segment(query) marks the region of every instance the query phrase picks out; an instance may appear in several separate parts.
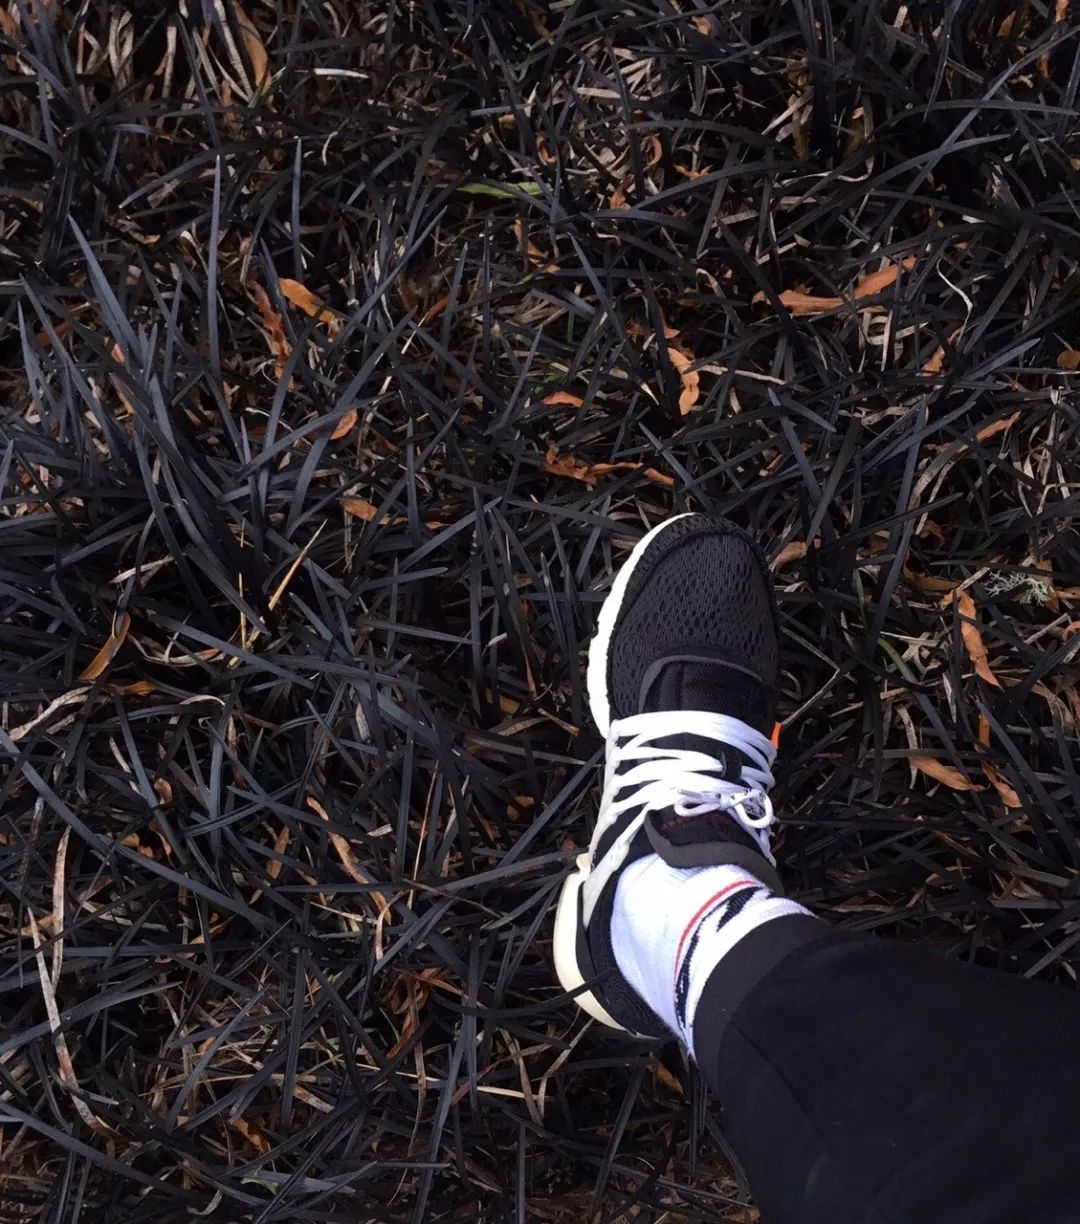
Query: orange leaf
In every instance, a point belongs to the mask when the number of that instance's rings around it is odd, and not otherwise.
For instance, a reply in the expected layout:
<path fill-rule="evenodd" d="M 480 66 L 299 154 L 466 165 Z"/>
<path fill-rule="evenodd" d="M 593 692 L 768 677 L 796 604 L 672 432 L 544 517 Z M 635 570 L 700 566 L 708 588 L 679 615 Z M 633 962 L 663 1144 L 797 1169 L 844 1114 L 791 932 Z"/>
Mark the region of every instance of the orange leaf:
<path fill-rule="evenodd" d="M 1017 792 L 1002 776 L 995 766 L 989 763 L 983 763 L 983 771 L 986 776 L 1000 796 L 1005 807 L 1011 809 L 1022 808 L 1022 803 Z"/>
<path fill-rule="evenodd" d="M 233 10 L 244 47 L 252 69 L 252 80 L 256 90 L 262 90 L 269 82 L 270 76 L 268 56 L 260 35 L 251 19 L 237 0 L 233 0 Z"/>
<path fill-rule="evenodd" d="M 371 502 L 361 498 L 349 496 L 342 499 L 343 509 L 349 514 L 366 522 L 374 522 L 378 514 L 377 507 Z M 385 513 L 379 521 L 385 522 Z"/>
<path fill-rule="evenodd" d="M 795 290 L 785 290 L 779 295 L 781 303 L 795 316 L 823 313 L 843 306 L 844 302 L 842 298 L 836 297 L 822 297 L 805 294 Z M 760 298 L 765 298 L 763 293 Z M 756 294 L 755 300 L 759 299 Z"/>
<path fill-rule="evenodd" d="M 237 1118 L 229 1124 L 261 1153 L 264 1154 L 270 1151 L 270 1145 L 266 1137 L 241 1118 Z"/>
<path fill-rule="evenodd" d="M 281 316 L 273 307 L 265 290 L 255 281 L 248 283 L 248 292 L 260 313 L 262 327 L 271 352 L 275 358 L 275 377 L 280 379 L 292 351 L 285 333 Z"/>
<path fill-rule="evenodd" d="M 698 372 L 690 369 L 693 361 L 693 355 L 673 346 L 669 346 L 667 351 L 671 363 L 680 376 L 682 387 L 678 402 L 681 415 L 685 416 L 692 410 L 698 399 L 700 392 L 699 387 L 700 377 Z"/>
<path fill-rule="evenodd" d="M 345 871 L 356 883 L 367 885 L 371 882 L 360 869 L 355 855 L 344 836 L 330 831 L 329 836 Z M 372 890 L 368 895 L 377 908 L 386 915 L 386 920 L 390 922 L 389 904 L 382 893 Z M 331 820 L 329 813 L 315 798 L 308 796 L 306 801 L 309 808 L 328 824 Z"/>
<path fill-rule="evenodd" d="M 590 465 L 584 464 L 571 454 L 560 455 L 554 447 L 549 447 L 541 467 L 545 471 L 555 475 L 579 480 L 591 486 L 596 484 L 600 476 L 617 471 L 627 470 L 640 471 L 643 464 L 627 461 Z M 674 479 L 651 468 L 645 471 L 647 478 L 668 486 L 674 483 Z"/>
<path fill-rule="evenodd" d="M 996 421 L 980 430 L 976 434 L 977 441 L 983 441 L 999 433 L 1004 432 L 1010 428 L 1017 420 L 1021 414 L 1018 410 L 1010 416 Z"/>
<path fill-rule="evenodd" d="M 443 296 L 426 309 L 421 319 L 421 325 L 429 323 L 442 314 L 449 303 L 449 296 Z"/>
<path fill-rule="evenodd" d="M 336 315 L 324 306 L 322 299 L 300 282 L 290 278 L 279 278 L 279 286 L 284 297 L 310 317 L 317 317 L 322 322 L 329 325 L 336 325 L 339 321 Z"/>
<path fill-rule="evenodd" d="M 878 294 L 895 283 L 898 276 L 901 264 L 891 264 L 879 270 L 862 277 L 856 284 L 853 296 L 857 299 Z M 902 266 L 909 270 L 914 267 L 916 262 L 913 257 L 905 257 L 902 262 Z"/>
<path fill-rule="evenodd" d="M 968 591 L 953 591 L 942 602 L 942 606 L 948 606 L 955 602 L 961 618 L 961 636 L 966 650 L 975 668 L 976 673 L 988 683 L 1000 688 L 1000 684 L 990 667 L 986 648 L 979 628 L 976 622 L 977 616 L 974 601 Z"/>
<path fill-rule="evenodd" d="M 1080 368 L 1080 350 L 1072 349 L 1066 349 L 1059 354 L 1057 360 L 1057 366 L 1060 370 L 1072 372 Z"/>
<path fill-rule="evenodd" d="M 125 612 L 114 618 L 110 636 L 92 660 L 80 674 L 79 680 L 93 681 L 103 674 L 111 663 L 127 636 L 130 625 L 130 615 Z"/>
<path fill-rule="evenodd" d="M 951 789 L 959 791 L 981 791 L 987 788 L 972 782 L 958 770 L 932 757 L 920 754 L 914 754 L 908 759 L 914 768 Z"/>
<path fill-rule="evenodd" d="M 347 434 L 357 423 L 358 415 L 356 409 L 350 409 L 341 419 L 330 434 L 331 440 L 338 440 Z"/>
<path fill-rule="evenodd" d="M 794 561 L 804 558 L 808 552 L 805 542 L 796 540 L 790 542 L 782 548 L 780 552 L 773 561 L 771 567 L 775 573 Z"/>
<path fill-rule="evenodd" d="M 556 391 L 544 397 L 542 402 L 546 405 L 551 406 L 565 405 L 575 407 L 581 407 L 584 402 L 582 398 L 567 391 Z"/>
<path fill-rule="evenodd" d="M 589 485 L 594 485 L 598 478 L 593 469 L 577 460 L 572 454 L 560 455 L 554 447 L 549 447 L 541 469 L 551 474 L 580 480 Z"/>
<path fill-rule="evenodd" d="M 935 593 L 948 593 L 953 591 L 958 584 L 955 580 L 942 579 L 928 575 L 916 573 L 905 565 L 902 570 L 902 575 L 905 581 L 920 590 Z"/>

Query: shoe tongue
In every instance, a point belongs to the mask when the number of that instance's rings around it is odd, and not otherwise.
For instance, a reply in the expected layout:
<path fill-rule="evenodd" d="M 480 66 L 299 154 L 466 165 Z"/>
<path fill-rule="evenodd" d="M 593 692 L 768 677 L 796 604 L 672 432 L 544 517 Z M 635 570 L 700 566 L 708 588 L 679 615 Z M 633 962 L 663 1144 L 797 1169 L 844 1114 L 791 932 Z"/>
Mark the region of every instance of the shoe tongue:
<path fill-rule="evenodd" d="M 706 711 L 736 718 L 769 736 L 776 720 L 773 692 L 748 668 L 731 660 L 694 651 L 660 658 L 647 669 L 641 687 L 639 713 L 685 710 Z M 670 811 L 650 813 L 645 832 L 654 849 L 675 866 L 706 865 L 710 862 L 739 862 L 779 893 L 783 891 L 774 870 L 763 856 L 755 839 L 726 812 L 718 811 L 687 817 L 675 817 Z M 651 741 L 658 747 L 700 751 L 722 763 L 716 777 L 739 782 L 743 766 L 750 763 L 741 751 L 710 736 L 681 733 Z"/>
<path fill-rule="evenodd" d="M 639 713 L 684 710 L 706 711 L 739 719 L 768 736 L 772 733 L 775 716 L 772 692 L 750 669 L 732 660 L 696 651 L 664 656 L 652 663 L 643 676 L 639 700 Z M 717 741 L 694 736 L 686 737 L 697 741 L 694 746 L 707 742 L 711 747 L 703 750 L 715 754 Z"/>

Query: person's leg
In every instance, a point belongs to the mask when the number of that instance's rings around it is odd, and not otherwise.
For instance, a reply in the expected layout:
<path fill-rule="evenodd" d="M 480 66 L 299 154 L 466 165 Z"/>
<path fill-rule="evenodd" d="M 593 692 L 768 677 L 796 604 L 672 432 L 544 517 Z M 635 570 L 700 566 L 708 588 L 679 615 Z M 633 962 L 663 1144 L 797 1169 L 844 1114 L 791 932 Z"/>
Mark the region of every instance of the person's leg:
<path fill-rule="evenodd" d="M 590 709 L 608 744 L 604 791 L 590 845 L 565 883 L 556 914 L 554 947 L 557 976 L 585 1010 L 604 1024 L 655 1038 L 675 1034 L 687 1043 L 718 1097 L 766 1224 L 993 1224 L 1080 1221 L 1080 1190 L 1070 1184 L 1073 1145 L 1080 1139 L 1080 1007 L 1072 996 L 1034 984 L 971 969 L 918 950 L 836 932 L 787 899 L 769 845 L 771 767 L 779 669 L 779 628 L 767 564 L 749 536 L 724 520 L 685 514 L 658 526 L 634 548 L 604 603 L 588 659 Z"/>
<path fill-rule="evenodd" d="M 766 1224 L 957 1224 L 1013 1224 L 1019 1220 L 1055 1224 L 1080 1220 L 1074 1148 L 1080 1138 L 1080 1003 L 1068 992 L 956 963 L 923 950 L 838 932 L 810 916 L 776 913 L 782 903 L 760 885 L 736 883 L 725 866 L 691 874 L 673 869 L 654 856 L 635 863 L 620 879 L 613 917 L 617 962 L 635 991 L 688 1045 L 724 1111 L 725 1125 Z M 696 897 L 719 897 L 701 914 L 690 908 Z"/>

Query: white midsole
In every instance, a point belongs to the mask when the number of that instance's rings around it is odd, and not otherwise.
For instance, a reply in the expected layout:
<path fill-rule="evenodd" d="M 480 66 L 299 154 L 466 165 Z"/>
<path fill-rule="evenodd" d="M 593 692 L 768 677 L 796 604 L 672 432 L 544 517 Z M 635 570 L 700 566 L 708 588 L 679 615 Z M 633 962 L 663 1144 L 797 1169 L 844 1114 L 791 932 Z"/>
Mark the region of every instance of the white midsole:
<path fill-rule="evenodd" d="M 589 648 L 586 678 L 591 713 L 600 733 L 607 737 L 611 723 L 610 695 L 607 684 L 608 660 L 611 638 L 632 572 L 655 537 L 670 524 L 687 515 L 681 514 L 664 520 L 639 540 L 619 570 L 599 612 L 596 631 Z M 577 958 L 578 926 L 581 919 L 581 891 L 592 870 L 590 850 L 579 855 L 574 869 L 564 882 L 556 909 L 553 945 L 553 954 L 557 976 L 564 989 L 571 992 L 585 983 Z M 585 1012 L 605 1025 L 621 1031 L 628 1031 L 613 1018 L 591 992 L 585 991 L 575 996 L 575 1001 Z"/>

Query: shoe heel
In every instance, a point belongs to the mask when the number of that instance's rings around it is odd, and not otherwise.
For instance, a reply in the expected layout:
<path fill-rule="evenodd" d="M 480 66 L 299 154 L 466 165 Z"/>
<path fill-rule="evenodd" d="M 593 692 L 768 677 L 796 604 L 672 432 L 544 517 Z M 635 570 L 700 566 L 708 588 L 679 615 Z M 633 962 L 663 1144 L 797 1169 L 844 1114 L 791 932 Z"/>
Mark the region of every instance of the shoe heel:
<path fill-rule="evenodd" d="M 573 1001 L 590 1016 L 605 1025 L 621 1032 L 628 1031 L 611 1016 L 591 991 L 579 989 L 585 984 L 579 957 L 579 941 L 582 930 L 582 890 L 589 873 L 589 855 L 583 852 L 578 858 L 576 866 L 563 883 L 556 909 L 553 943 L 553 954 L 556 974 L 561 985 L 566 992 L 576 992 Z"/>

